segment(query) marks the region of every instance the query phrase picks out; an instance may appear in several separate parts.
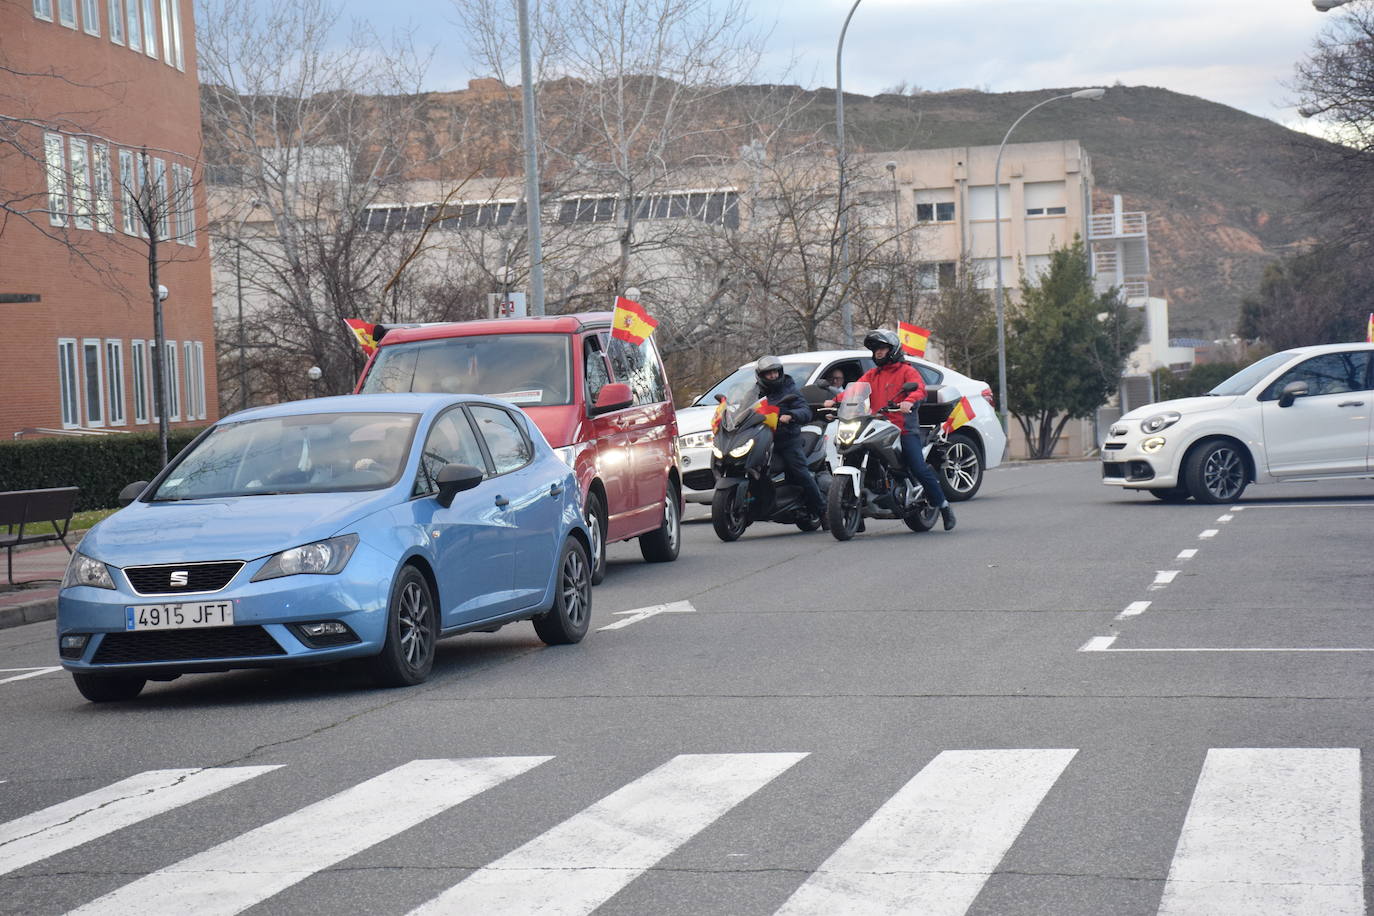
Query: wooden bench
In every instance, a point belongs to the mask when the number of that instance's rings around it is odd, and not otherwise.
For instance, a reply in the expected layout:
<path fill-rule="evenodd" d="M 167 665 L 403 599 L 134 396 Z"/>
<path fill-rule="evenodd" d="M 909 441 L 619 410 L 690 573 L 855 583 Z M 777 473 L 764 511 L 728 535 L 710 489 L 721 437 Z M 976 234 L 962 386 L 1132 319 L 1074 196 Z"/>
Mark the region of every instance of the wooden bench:
<path fill-rule="evenodd" d="M 0 533 L 0 545 L 7 549 L 7 579 L 13 586 L 13 549 L 19 545 L 58 541 L 71 553 L 72 549 L 66 540 L 79 489 L 74 487 L 0 492 L 0 526 L 6 530 Z M 35 530 L 30 526 L 49 524 L 53 531 Z"/>

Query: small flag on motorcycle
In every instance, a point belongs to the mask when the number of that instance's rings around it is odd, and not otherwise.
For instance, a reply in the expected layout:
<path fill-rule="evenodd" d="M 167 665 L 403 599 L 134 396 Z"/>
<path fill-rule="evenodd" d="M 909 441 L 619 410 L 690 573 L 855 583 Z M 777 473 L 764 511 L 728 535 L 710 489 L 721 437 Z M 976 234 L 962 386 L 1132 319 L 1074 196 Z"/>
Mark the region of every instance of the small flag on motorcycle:
<path fill-rule="evenodd" d="M 1367 342 L 1374 342 L 1374 312 L 1371 312 L 1368 319 L 1367 326 Z"/>
<path fill-rule="evenodd" d="M 928 329 L 912 324 L 898 321 L 898 336 L 905 353 L 912 356 L 923 357 L 925 353 L 931 333 Z"/>
<path fill-rule="evenodd" d="M 967 397 L 962 397 L 942 426 L 943 431 L 947 436 L 955 430 L 971 421 L 976 416 Z"/>
<path fill-rule="evenodd" d="M 621 297 L 616 297 L 611 336 L 637 345 L 643 343 L 654 331 L 658 325 L 658 321 L 650 317 L 644 307 L 637 302 Z"/>
<path fill-rule="evenodd" d="M 766 400 L 761 400 L 756 406 L 755 411 L 763 417 L 764 424 L 771 429 L 776 430 L 780 413 L 779 407 L 771 404 Z"/>
<path fill-rule="evenodd" d="M 376 352 L 377 346 L 375 339 L 376 325 L 365 322 L 359 319 L 344 319 L 344 322 L 361 347 L 365 355 L 369 357 Z"/>
<path fill-rule="evenodd" d="M 710 427 L 713 434 L 718 432 L 720 424 L 724 416 L 726 408 L 726 401 L 722 398 L 719 402 L 712 418 Z"/>

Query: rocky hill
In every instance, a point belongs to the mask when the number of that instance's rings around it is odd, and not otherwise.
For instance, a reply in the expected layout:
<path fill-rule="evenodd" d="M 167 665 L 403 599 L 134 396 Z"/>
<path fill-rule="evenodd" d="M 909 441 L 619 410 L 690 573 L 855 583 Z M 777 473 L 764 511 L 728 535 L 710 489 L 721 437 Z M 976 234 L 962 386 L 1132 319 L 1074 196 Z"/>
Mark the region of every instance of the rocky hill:
<path fill-rule="evenodd" d="M 1234 330 L 1242 298 L 1256 289 L 1265 264 L 1315 236 L 1316 220 L 1307 210 L 1297 181 L 1316 140 L 1269 120 L 1193 96 L 1155 88 L 1117 86 L 1097 102 L 1063 101 L 1039 109 L 1017 128 L 1013 143 L 1077 138 L 1092 158 L 1098 209 L 1109 209 L 1112 194 L 1122 194 L 1125 208 L 1149 213 L 1153 293 L 1171 300 L 1171 335 L 1211 337 Z M 846 134 L 853 144 L 872 151 L 998 144 L 1013 121 L 1037 102 L 1070 89 L 1046 89 L 1042 91 L 993 94 L 970 91 L 868 97 L 846 94 Z M 819 127 L 834 118 L 833 91 L 815 91 L 806 115 Z"/>

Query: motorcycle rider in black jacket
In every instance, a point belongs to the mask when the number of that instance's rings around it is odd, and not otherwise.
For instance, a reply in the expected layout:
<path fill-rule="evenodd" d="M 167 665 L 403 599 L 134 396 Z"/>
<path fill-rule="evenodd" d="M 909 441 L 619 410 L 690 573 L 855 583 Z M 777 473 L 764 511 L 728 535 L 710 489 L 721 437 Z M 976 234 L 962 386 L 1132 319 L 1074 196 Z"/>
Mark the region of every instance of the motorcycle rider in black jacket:
<path fill-rule="evenodd" d="M 814 477 L 807 466 L 801 443 L 801 427 L 812 418 L 812 412 L 793 379 L 784 372 L 783 364 L 776 356 L 766 355 L 758 360 L 755 367 L 758 394 L 779 410 L 778 424 L 774 436 L 774 452 L 782 458 L 787 479 L 800 488 L 809 512 L 819 521 L 824 521 L 825 515 L 821 494 Z"/>

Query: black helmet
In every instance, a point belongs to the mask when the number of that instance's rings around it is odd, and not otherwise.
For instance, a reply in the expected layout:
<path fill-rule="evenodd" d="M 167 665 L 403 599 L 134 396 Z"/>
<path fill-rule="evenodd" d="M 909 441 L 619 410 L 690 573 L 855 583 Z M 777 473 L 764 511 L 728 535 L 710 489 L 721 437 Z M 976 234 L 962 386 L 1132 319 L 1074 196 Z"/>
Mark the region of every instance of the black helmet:
<path fill-rule="evenodd" d="M 772 355 L 765 355 L 758 360 L 755 367 L 755 373 L 759 384 L 764 392 L 771 394 L 778 392 L 782 388 L 785 371 L 780 359 Z M 764 378 L 764 374 L 775 370 L 779 373 L 777 379 L 769 380 Z"/>
<path fill-rule="evenodd" d="M 863 340 L 863 346 L 871 351 L 875 351 L 879 348 L 888 347 L 888 355 L 880 361 L 875 357 L 875 361 L 879 366 L 904 361 L 904 355 L 899 338 L 896 333 L 890 330 L 881 328 L 868 331 Z"/>

